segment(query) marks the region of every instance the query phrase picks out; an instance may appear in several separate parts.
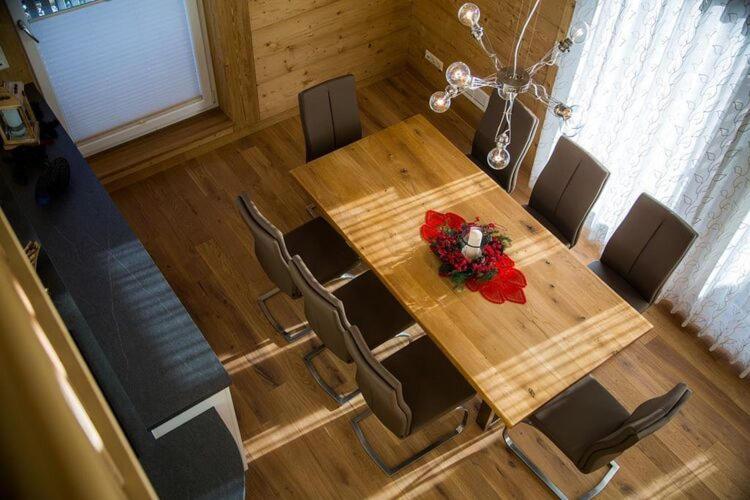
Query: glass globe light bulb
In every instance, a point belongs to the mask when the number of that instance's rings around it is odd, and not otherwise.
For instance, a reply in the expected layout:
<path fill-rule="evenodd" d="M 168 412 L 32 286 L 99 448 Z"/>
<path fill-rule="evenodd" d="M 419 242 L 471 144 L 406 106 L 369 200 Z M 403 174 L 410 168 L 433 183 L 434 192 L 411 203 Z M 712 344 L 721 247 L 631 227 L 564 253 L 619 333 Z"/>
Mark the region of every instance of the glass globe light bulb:
<path fill-rule="evenodd" d="M 471 72 L 469 66 L 462 62 L 453 62 L 448 68 L 446 72 L 446 80 L 452 85 L 461 88 L 468 86 L 471 81 Z"/>
<path fill-rule="evenodd" d="M 439 113 L 443 113 L 449 109 L 451 104 L 451 99 L 444 91 L 439 91 L 432 94 L 430 98 L 429 105 L 432 111 Z"/>
<path fill-rule="evenodd" d="M 588 34 L 589 29 L 589 25 L 584 22 L 575 25 L 571 27 L 568 33 L 568 37 L 573 44 L 579 44 L 583 43 L 586 39 Z"/>
<path fill-rule="evenodd" d="M 475 26 L 478 22 L 480 18 L 480 9 L 476 4 L 472 3 L 464 3 L 460 8 L 458 12 L 458 17 L 461 23 L 467 27 L 471 27 Z"/>
<path fill-rule="evenodd" d="M 565 117 L 561 117 L 561 134 L 569 138 L 572 138 L 578 135 L 585 125 L 582 119 L 579 107 L 575 105 L 568 107 L 569 111 Z"/>
<path fill-rule="evenodd" d="M 495 147 L 488 153 L 487 158 L 487 162 L 490 168 L 497 170 L 501 170 L 505 168 L 509 165 L 510 161 L 510 154 L 505 148 Z"/>

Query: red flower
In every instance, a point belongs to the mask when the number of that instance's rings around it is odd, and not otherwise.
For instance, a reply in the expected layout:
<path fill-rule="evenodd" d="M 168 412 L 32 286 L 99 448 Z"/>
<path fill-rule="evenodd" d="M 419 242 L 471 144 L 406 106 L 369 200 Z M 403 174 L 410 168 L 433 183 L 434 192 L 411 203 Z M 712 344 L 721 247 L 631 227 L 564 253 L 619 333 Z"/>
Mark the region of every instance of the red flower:
<path fill-rule="evenodd" d="M 512 302 L 523 304 L 526 300 L 523 289 L 527 284 L 524 274 L 514 267 L 514 261 L 504 253 L 505 245 L 510 244 L 510 240 L 498 232 L 495 224 L 480 225 L 478 217 L 469 224 L 459 215 L 452 213 L 441 213 L 431 210 L 426 213 L 425 221 L 420 230 L 422 238 L 429 242 L 431 250 L 442 263 L 438 272 L 440 276 L 449 277 L 457 287 L 464 286 L 471 291 L 479 291 L 485 299 L 495 303 Z M 479 227 L 483 233 L 482 256 L 470 262 L 463 254 L 461 235 L 468 227 Z"/>

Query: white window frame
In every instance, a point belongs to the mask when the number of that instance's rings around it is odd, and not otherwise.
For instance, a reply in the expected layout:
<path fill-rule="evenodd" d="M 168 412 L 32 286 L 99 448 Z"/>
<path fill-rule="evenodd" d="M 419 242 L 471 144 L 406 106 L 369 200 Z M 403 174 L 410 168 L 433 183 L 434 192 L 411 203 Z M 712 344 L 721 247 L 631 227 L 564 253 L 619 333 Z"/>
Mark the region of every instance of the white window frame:
<path fill-rule="evenodd" d="M 192 42 L 201 93 L 200 97 L 99 134 L 76 143 L 83 156 L 90 156 L 150 133 L 206 111 L 217 107 L 213 68 L 203 7 L 201 0 L 184 0 Z M 19 36 L 26 52 L 42 94 L 62 124 L 66 128 L 66 119 L 60 108 L 55 92 L 35 42 L 26 34 L 19 31 Z M 34 22 L 27 21 L 20 0 L 6 0 L 14 25 L 20 20 L 33 31 L 34 24 L 45 21 L 41 19 Z M 79 7 L 84 8 L 96 7 L 98 2 Z M 62 12 L 55 15 L 66 15 Z"/>

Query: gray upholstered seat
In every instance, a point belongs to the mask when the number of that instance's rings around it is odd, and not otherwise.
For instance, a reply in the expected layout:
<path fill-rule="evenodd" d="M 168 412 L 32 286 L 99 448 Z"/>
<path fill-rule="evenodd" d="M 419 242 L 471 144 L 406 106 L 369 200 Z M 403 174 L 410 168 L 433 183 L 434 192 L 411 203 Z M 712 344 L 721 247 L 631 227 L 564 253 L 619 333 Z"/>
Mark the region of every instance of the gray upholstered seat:
<path fill-rule="evenodd" d="M 609 465 L 610 469 L 600 483 L 583 498 L 591 498 L 602 490 L 620 468 L 615 461 L 620 454 L 660 428 L 674 417 L 693 392 L 682 382 L 663 395 L 649 400 L 638 406 L 631 414 L 600 384 L 592 376 L 586 376 L 535 412 L 526 422 L 544 433 L 576 466 L 580 471 L 587 474 Z M 504 435 L 507 446 L 527 464 L 538 477 L 560 497 L 564 498 L 563 493 L 529 459 L 512 440 L 506 427 Z"/>
<path fill-rule="evenodd" d="M 355 416 L 352 421 L 357 436 L 365 450 L 383 471 L 392 475 L 461 432 L 466 423 L 468 411 L 460 406 L 474 395 L 474 391 L 459 372 L 428 337 L 424 336 L 409 344 L 382 362 L 377 360 L 368 347 L 363 335 L 356 326 L 351 326 L 345 338 L 346 346 L 357 367 L 356 381 L 370 409 Z M 455 430 L 445 435 L 408 459 L 393 467 L 388 466 L 375 451 L 364 435 L 359 422 L 372 413 L 395 435 L 401 438 L 407 437 L 423 426 L 454 409 L 462 409 L 463 420 Z"/>
<path fill-rule="evenodd" d="M 664 284 L 697 238 L 697 234 L 693 228 L 672 211 L 644 192 L 639 197 L 621 224 L 615 231 L 605 247 L 600 260 L 590 263 L 588 267 L 625 300 L 640 312 L 645 311 L 655 300 Z"/>
<path fill-rule="evenodd" d="M 544 225 L 549 229 L 554 228 L 551 232 L 570 249 L 577 243 L 583 223 L 600 194 L 609 176 L 609 172 L 587 152 L 565 137 L 561 137 L 557 143 L 550 159 L 534 185 L 528 205 L 526 209 Z"/>
<path fill-rule="evenodd" d="M 359 275 L 337 289 L 332 293 L 326 289 L 318 282 L 300 257 L 296 255 L 291 260 L 290 269 L 293 280 L 303 296 L 305 313 L 311 327 L 324 344 L 305 355 L 305 363 L 316 381 L 338 404 L 343 404 L 360 392 L 358 390 L 342 395 L 337 393 L 321 376 L 313 364 L 313 359 L 327 348 L 344 362 L 351 363 L 352 359 L 345 344 L 346 329 L 353 324 L 358 325 L 368 349 L 374 349 L 406 330 L 414 324 L 413 319 L 380 281 L 375 274 L 369 271 Z"/>
<path fill-rule="evenodd" d="M 487 155 L 496 145 L 495 139 L 504 108 L 505 102 L 497 92 L 493 92 L 486 110 L 475 133 L 469 158 L 503 188 L 510 193 L 515 189 L 518 173 L 524 159 L 535 136 L 539 121 L 537 117 L 522 103 L 518 100 L 515 101 L 511 116 L 512 128 L 511 141 L 508 146 L 508 150 L 511 156 L 511 164 L 503 170 L 492 170 L 487 163 Z"/>
<path fill-rule="evenodd" d="M 353 75 L 345 75 L 319 84 L 303 91 L 298 96 L 300 113 L 305 141 L 307 162 L 317 158 L 349 144 L 361 138 L 362 132 L 357 101 L 355 82 Z"/>
<path fill-rule="evenodd" d="M 237 198 L 236 203 L 243 218 L 253 234 L 255 254 L 261 266 L 276 287 L 258 299 L 262 311 L 274 328 L 289 341 L 294 341 L 310 331 L 309 326 L 290 331 L 281 326 L 268 309 L 266 301 L 281 291 L 293 298 L 299 298 L 300 294 L 291 277 L 289 267 L 292 255 L 299 255 L 303 258 L 318 282 L 327 283 L 337 278 L 346 276 L 347 271 L 353 268 L 358 262 L 357 255 L 325 220 L 319 217 L 308 222 L 284 235 L 267 219 L 259 211 L 246 192 Z"/>

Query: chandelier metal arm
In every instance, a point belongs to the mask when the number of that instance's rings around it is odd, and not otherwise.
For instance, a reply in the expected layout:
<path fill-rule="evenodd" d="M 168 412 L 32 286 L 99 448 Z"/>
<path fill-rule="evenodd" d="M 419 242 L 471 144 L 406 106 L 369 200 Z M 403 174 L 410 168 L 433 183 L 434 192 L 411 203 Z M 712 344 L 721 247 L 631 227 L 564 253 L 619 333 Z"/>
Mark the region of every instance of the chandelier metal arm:
<path fill-rule="evenodd" d="M 536 63 L 528 68 L 527 67 L 527 71 L 532 78 L 542 67 L 548 66 L 552 66 L 556 65 L 560 55 L 560 52 L 556 44 L 552 49 L 551 49 Z"/>
<path fill-rule="evenodd" d="M 481 48 L 491 60 L 495 69 L 499 71 L 501 67 L 501 63 L 499 58 L 493 47 L 490 38 L 485 36 L 484 29 L 477 23 L 471 30 L 473 36 Z"/>

